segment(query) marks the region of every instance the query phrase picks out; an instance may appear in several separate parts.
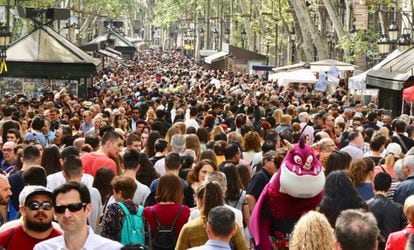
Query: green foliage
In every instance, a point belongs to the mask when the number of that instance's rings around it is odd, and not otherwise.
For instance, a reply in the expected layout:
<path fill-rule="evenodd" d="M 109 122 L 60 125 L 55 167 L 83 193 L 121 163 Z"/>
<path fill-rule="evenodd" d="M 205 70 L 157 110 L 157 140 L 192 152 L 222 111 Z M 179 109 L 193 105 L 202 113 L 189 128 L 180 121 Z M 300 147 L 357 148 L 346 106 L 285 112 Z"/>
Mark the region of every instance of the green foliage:
<path fill-rule="evenodd" d="M 375 55 L 377 52 L 376 50 L 372 50 L 372 44 L 375 44 L 379 37 L 379 34 L 371 30 L 359 30 L 355 33 L 350 35 L 348 33 L 339 39 L 340 43 L 336 46 L 341 49 L 346 50 L 353 52 L 344 60 L 349 62 L 354 61 L 361 56 L 367 54 L 367 51 Z"/>

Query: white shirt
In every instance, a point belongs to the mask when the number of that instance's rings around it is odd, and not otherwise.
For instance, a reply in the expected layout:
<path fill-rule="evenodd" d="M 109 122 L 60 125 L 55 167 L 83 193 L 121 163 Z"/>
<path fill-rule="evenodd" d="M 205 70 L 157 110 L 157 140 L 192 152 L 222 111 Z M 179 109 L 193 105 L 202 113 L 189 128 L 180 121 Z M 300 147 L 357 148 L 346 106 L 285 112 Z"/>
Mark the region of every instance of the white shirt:
<path fill-rule="evenodd" d="M 233 211 L 235 215 L 235 221 L 240 227 L 240 229 L 243 229 L 243 218 L 242 213 L 241 211 L 237 209 L 227 205 L 226 203 L 224 206 L 229 209 Z M 188 221 L 194 220 L 200 216 L 200 212 L 198 208 L 195 208 L 191 210 L 190 215 Z"/>
<path fill-rule="evenodd" d="M 187 128 L 192 127 L 194 127 L 197 131 L 200 126 L 196 120 L 194 119 L 187 119 L 189 120 L 185 120 L 185 124 Z"/>
<path fill-rule="evenodd" d="M 96 230 L 96 226 L 98 221 L 98 217 L 102 216 L 103 212 L 102 211 L 102 202 L 100 192 L 95 188 L 91 186 L 87 186 L 89 190 L 91 198 L 91 203 L 92 207 L 91 212 L 88 218 L 88 220 L 89 224 L 94 231 Z"/>
<path fill-rule="evenodd" d="M 63 172 L 61 171 L 58 172 L 47 176 L 47 188 L 53 191 L 54 189 L 63 184 L 67 182 L 63 175 Z M 81 182 L 83 184 L 84 184 L 89 187 L 93 187 L 92 186 L 94 179 L 95 178 L 91 175 L 85 173 L 82 175 Z"/>
<path fill-rule="evenodd" d="M 149 187 L 143 184 L 136 180 L 135 181 L 137 185 L 137 188 L 134 194 L 134 198 L 133 199 L 134 203 L 138 204 L 143 206 L 147 197 L 150 193 L 150 191 Z M 112 194 L 108 201 L 107 206 L 108 206 L 111 204 L 116 202 L 113 196 Z"/>
<path fill-rule="evenodd" d="M 165 158 L 162 158 L 155 162 L 154 167 L 156 171 L 160 176 L 164 175 L 166 171 L 165 168 Z"/>
<path fill-rule="evenodd" d="M 123 246 L 121 243 L 108 239 L 94 233 L 92 229 L 88 226 L 88 236 L 84 244 L 81 249 L 84 250 L 98 250 L 102 249 L 109 250 L 120 250 Z M 69 250 L 65 243 L 64 234 L 39 243 L 34 246 L 34 250 Z"/>

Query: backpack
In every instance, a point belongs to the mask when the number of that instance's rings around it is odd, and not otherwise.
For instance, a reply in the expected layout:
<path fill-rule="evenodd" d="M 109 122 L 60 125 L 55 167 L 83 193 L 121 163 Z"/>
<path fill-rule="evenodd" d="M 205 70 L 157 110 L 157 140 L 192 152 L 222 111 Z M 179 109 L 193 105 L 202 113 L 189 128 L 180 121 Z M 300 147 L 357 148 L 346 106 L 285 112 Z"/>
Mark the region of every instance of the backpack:
<path fill-rule="evenodd" d="M 125 205 L 121 202 L 116 202 L 121 208 L 124 212 L 125 216 L 122 223 L 121 236 L 121 241 L 120 241 L 123 245 L 134 244 L 138 244 L 145 245 L 145 228 L 142 216 L 143 210 L 144 210 L 142 206 L 139 206 L 138 210 L 136 214 L 131 214 Z"/>
<path fill-rule="evenodd" d="M 157 226 L 154 236 L 152 239 L 152 244 L 153 250 L 170 249 L 174 249 L 176 244 L 177 238 L 175 231 L 175 224 L 180 215 L 182 210 L 184 206 L 182 204 L 177 214 L 172 223 L 173 224 L 169 226 L 161 225 L 154 211 L 153 207 L 151 207 L 152 214 L 156 222 Z"/>

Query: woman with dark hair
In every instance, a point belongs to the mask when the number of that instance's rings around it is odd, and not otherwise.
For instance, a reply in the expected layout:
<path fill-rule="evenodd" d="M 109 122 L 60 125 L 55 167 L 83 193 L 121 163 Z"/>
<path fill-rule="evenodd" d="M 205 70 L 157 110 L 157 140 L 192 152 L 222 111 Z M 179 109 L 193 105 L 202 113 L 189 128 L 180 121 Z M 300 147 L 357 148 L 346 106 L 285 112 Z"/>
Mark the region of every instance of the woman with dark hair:
<path fill-rule="evenodd" d="M 334 228 L 336 220 L 339 215 L 343 210 L 352 209 L 357 209 L 362 208 L 368 211 L 368 206 L 361 198 L 358 194 L 345 170 L 338 170 L 332 172 L 327 176 L 324 188 L 324 195 L 321 202 L 319 211 L 326 216 L 331 226 Z"/>
<path fill-rule="evenodd" d="M 209 133 L 211 132 L 214 126 L 215 121 L 215 117 L 214 116 L 209 114 L 210 115 L 205 116 L 202 122 L 201 126 L 205 128 L 206 128 Z"/>
<path fill-rule="evenodd" d="M 158 130 L 154 130 L 150 132 L 148 136 L 147 142 L 144 148 L 144 153 L 148 156 L 146 157 L 150 158 L 154 156 L 156 152 L 155 153 L 154 145 L 156 140 L 162 137 Z"/>
<path fill-rule="evenodd" d="M 44 149 L 41 160 L 41 166 L 45 169 L 46 173 L 47 176 L 54 173 L 58 172 L 62 170 L 62 166 L 60 162 L 60 153 L 58 148 L 56 145 L 52 144 L 44 148 Z"/>
<path fill-rule="evenodd" d="M 374 177 L 374 163 L 372 159 L 368 158 L 364 158 L 358 159 L 352 161 L 350 168 L 348 172 L 351 180 L 354 186 L 357 190 L 360 195 L 365 201 L 373 197 L 374 197 L 373 188 L 372 184 Z"/>
<path fill-rule="evenodd" d="M 249 170 L 249 169 L 246 165 L 242 164 L 237 164 L 236 167 L 240 177 L 242 184 L 242 189 L 245 190 L 246 190 L 250 182 L 251 176 Z"/>
<path fill-rule="evenodd" d="M 149 187 L 152 181 L 160 177 L 159 176 L 159 175 L 154 168 L 153 165 L 145 153 L 140 152 L 140 167 L 137 173 L 136 174 L 136 179 L 143 184 L 148 186 Z"/>
<path fill-rule="evenodd" d="M 188 186 L 184 189 L 184 204 L 191 208 L 196 206 L 196 203 L 194 198 L 197 188 L 205 181 L 205 177 L 207 174 L 218 170 L 217 165 L 211 161 L 209 160 L 202 160 L 194 166 L 190 171 L 187 176 L 187 182 Z"/>
<path fill-rule="evenodd" d="M 201 154 L 200 159 L 201 160 L 205 160 L 203 159 L 210 160 L 216 164 L 217 166 L 217 157 L 214 151 L 215 150 L 209 149 L 204 150 Z"/>
<path fill-rule="evenodd" d="M 248 227 L 249 222 L 250 218 L 250 212 L 248 204 L 246 198 L 246 192 L 247 191 L 243 190 L 243 185 L 236 167 L 235 164 L 229 163 L 224 165 L 223 172 L 226 176 L 227 184 L 227 190 L 225 196 L 225 200 L 226 204 L 237 209 L 241 211 L 243 216 L 243 224 L 245 228 Z"/>
<path fill-rule="evenodd" d="M 111 182 L 115 176 L 115 174 L 113 170 L 109 168 L 101 168 L 96 171 L 96 172 L 92 186 L 96 188 L 100 192 L 102 201 L 102 205 L 103 203 L 105 208 L 106 204 L 113 192 L 112 185 L 111 187 Z"/>
<path fill-rule="evenodd" d="M 207 129 L 203 127 L 199 127 L 197 131 L 197 135 L 199 139 L 200 143 L 200 146 L 202 151 L 206 150 L 206 145 L 209 139 L 209 133 Z"/>
<path fill-rule="evenodd" d="M 329 155 L 325 168 L 325 176 L 327 176 L 332 172 L 336 170 L 348 170 L 352 159 L 350 155 L 348 153 L 341 151 L 334 151 Z"/>
<path fill-rule="evenodd" d="M 144 208 L 144 217 L 151 229 L 151 235 L 154 237 L 158 224 L 166 226 L 172 226 L 174 220 L 175 222 L 174 227 L 174 231 L 177 237 L 178 237 L 183 226 L 187 223 L 190 214 L 190 210 L 186 205 L 182 205 L 183 195 L 183 187 L 180 178 L 176 175 L 167 173 L 160 178 L 156 189 L 155 198 L 157 203 L 153 206 L 148 206 Z"/>

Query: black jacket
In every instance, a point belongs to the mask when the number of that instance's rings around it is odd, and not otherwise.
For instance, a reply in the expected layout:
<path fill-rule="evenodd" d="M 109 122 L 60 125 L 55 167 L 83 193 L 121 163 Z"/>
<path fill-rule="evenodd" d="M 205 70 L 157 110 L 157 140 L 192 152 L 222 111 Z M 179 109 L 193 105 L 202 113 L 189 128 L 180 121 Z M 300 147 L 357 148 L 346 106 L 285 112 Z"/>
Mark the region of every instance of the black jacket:
<path fill-rule="evenodd" d="M 367 201 L 369 207 L 369 211 L 373 213 L 377 220 L 378 226 L 382 235 L 386 238 L 388 238 L 388 235 L 393 232 L 398 231 L 403 229 L 407 223 L 406 219 L 403 212 L 403 207 L 401 204 L 391 201 L 382 195 L 376 195 Z"/>

